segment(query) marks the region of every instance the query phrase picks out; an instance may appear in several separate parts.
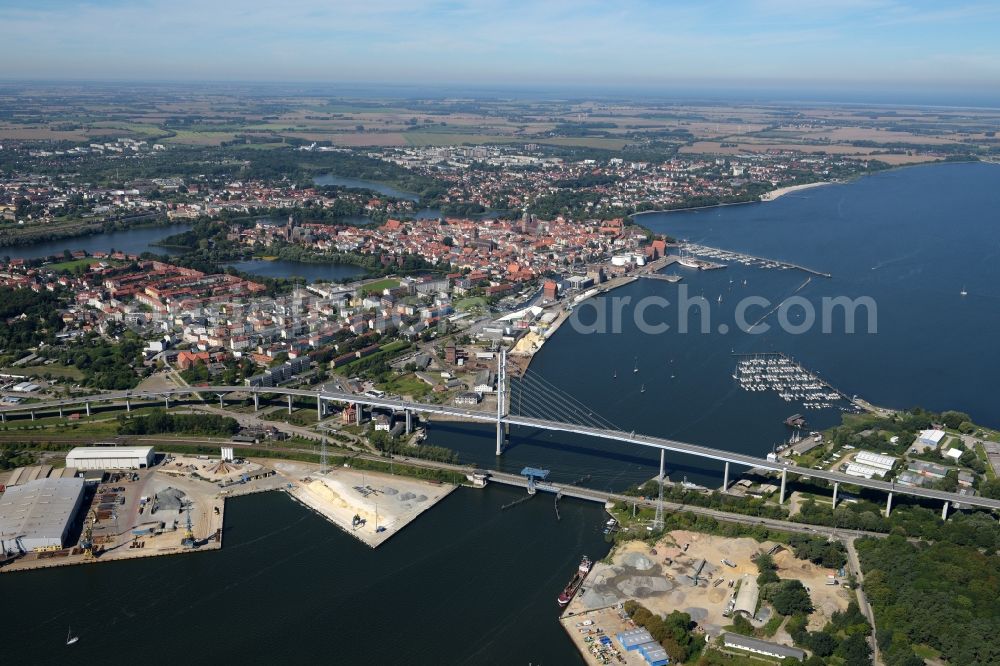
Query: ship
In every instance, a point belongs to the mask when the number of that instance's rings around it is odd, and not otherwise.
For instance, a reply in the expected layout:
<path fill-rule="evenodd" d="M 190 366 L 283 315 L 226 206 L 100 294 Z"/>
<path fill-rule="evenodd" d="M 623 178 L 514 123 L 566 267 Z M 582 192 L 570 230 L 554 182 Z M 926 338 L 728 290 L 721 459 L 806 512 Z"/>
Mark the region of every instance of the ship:
<path fill-rule="evenodd" d="M 557 599 L 558 605 L 562 608 L 568 605 L 579 590 L 591 568 L 592 564 L 591 560 L 585 555 L 582 559 L 580 564 L 573 577 Z"/>

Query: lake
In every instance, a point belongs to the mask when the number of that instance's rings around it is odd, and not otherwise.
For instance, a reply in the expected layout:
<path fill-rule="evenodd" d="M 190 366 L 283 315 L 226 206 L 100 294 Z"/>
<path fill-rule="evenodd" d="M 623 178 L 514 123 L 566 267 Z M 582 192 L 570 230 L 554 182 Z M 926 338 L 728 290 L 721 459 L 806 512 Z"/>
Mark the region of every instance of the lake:
<path fill-rule="evenodd" d="M 62 254 L 64 250 L 83 250 L 89 253 L 104 251 L 119 250 L 129 254 L 140 254 L 144 252 L 151 252 L 159 254 L 177 253 L 174 249 L 158 247 L 153 244 L 172 235 L 189 230 L 192 225 L 183 223 L 161 226 L 145 226 L 116 231 L 34 243 L 26 245 L 0 248 L 0 255 L 8 255 L 12 257 L 30 259 Z"/>
<path fill-rule="evenodd" d="M 326 174 L 315 177 L 313 181 L 316 185 L 325 186 L 336 186 L 350 188 L 367 189 L 383 195 L 415 202 L 420 200 L 420 196 L 413 193 L 403 191 L 387 184 L 368 180 L 337 176 L 332 174 Z"/>
<path fill-rule="evenodd" d="M 335 264 L 289 261 L 290 260 L 266 260 L 259 259 L 231 263 L 227 264 L 240 271 L 265 277 L 304 278 L 309 282 L 324 281 L 336 282 L 365 274 L 364 270 L 357 266 L 346 264 Z"/>

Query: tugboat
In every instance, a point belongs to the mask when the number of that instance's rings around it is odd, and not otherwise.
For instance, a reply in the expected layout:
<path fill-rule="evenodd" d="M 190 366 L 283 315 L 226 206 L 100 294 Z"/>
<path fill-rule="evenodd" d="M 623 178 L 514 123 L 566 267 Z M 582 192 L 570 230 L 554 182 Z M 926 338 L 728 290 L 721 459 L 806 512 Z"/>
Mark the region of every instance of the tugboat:
<path fill-rule="evenodd" d="M 579 590 L 586 576 L 589 572 L 592 566 L 591 560 L 585 555 L 582 559 L 580 564 L 572 579 L 557 599 L 558 604 L 562 609 L 569 604 Z"/>

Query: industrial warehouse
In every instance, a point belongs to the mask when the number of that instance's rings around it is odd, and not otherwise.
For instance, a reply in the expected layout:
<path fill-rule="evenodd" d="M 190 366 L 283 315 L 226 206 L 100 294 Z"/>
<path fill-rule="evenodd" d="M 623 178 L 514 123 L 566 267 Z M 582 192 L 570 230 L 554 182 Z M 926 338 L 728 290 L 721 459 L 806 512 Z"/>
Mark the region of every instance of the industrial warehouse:
<path fill-rule="evenodd" d="M 84 481 L 80 478 L 46 478 L 34 480 L 19 486 L 8 487 L 0 499 L 0 550 L 4 555 L 44 549 L 58 549 L 64 547 L 67 537 L 84 495 Z"/>
<path fill-rule="evenodd" d="M 77 447 L 68 452 L 66 459 L 66 466 L 71 466 L 82 470 L 143 469 L 152 467 L 154 460 L 154 451 L 152 446 L 141 447 L 91 446 L 89 447 Z"/>

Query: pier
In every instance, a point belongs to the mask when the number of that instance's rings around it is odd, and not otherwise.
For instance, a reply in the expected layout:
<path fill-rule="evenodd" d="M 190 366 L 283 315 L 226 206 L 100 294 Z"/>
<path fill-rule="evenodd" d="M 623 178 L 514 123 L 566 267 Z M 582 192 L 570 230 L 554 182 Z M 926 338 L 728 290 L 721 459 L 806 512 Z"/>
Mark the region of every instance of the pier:
<path fill-rule="evenodd" d="M 831 384 L 784 353 L 778 352 L 765 352 L 761 353 L 733 353 L 739 361 L 734 376 L 745 391 L 777 391 L 780 396 L 788 402 L 801 402 L 805 408 L 821 408 L 838 407 L 835 402 L 842 399 L 859 411 L 863 409 L 855 399 Z"/>
<path fill-rule="evenodd" d="M 673 283 L 680 282 L 684 276 L 671 274 L 653 273 L 648 273 L 640 275 L 640 277 L 645 279 L 658 280 Z"/>
<path fill-rule="evenodd" d="M 802 271 L 810 275 L 827 278 L 832 278 L 831 274 L 790 262 L 738 252 L 687 242 L 683 242 L 682 247 L 690 253 L 695 255 L 702 256 L 764 268 L 791 269 Z"/>

